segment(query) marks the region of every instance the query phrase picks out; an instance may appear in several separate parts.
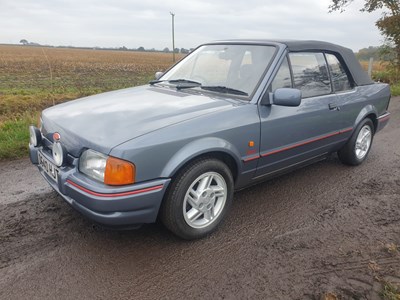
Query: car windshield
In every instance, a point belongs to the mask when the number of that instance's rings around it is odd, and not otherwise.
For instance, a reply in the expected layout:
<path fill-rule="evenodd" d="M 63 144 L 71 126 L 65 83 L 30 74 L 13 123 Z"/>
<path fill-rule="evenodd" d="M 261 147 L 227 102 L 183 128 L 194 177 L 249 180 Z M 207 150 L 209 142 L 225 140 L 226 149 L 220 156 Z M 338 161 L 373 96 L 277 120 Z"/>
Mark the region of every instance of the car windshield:
<path fill-rule="evenodd" d="M 201 88 L 209 91 L 247 96 L 252 94 L 260 81 L 275 52 L 275 47 L 271 46 L 226 44 L 222 45 L 204 45 L 198 48 L 161 77 L 159 82 L 166 82 L 174 84 L 179 88 Z"/>

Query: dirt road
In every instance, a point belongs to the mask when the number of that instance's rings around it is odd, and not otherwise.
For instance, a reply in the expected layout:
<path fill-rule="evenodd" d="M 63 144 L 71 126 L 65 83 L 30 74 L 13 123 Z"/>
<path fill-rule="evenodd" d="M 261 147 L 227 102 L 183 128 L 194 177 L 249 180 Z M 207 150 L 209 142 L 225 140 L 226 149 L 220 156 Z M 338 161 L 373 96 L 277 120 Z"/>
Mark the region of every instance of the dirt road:
<path fill-rule="evenodd" d="M 109 299 L 320 299 L 326 293 L 339 299 L 377 299 L 384 281 L 400 282 L 400 217 L 400 97 L 392 98 L 390 110 L 392 115 L 389 125 L 376 136 L 369 158 L 363 165 L 355 168 L 342 165 L 335 155 L 325 161 L 237 193 L 231 212 L 220 230 L 208 238 L 193 242 L 187 242 L 177 239 L 159 224 L 147 225 L 136 231 L 109 231 L 94 226 L 69 207 L 47 184 L 27 160 L 0 163 L 0 299 L 81 299 L 86 298 Z"/>

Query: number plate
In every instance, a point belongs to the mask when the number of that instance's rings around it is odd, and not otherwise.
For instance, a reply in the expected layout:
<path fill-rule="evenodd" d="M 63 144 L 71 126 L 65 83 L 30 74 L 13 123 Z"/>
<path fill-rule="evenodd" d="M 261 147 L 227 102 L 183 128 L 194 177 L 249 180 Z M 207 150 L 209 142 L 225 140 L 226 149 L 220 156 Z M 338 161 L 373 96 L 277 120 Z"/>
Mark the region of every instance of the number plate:
<path fill-rule="evenodd" d="M 57 182 L 58 178 L 58 171 L 59 171 L 56 166 L 52 163 L 39 152 L 38 153 L 38 158 L 39 164 L 45 172 L 50 177 Z"/>

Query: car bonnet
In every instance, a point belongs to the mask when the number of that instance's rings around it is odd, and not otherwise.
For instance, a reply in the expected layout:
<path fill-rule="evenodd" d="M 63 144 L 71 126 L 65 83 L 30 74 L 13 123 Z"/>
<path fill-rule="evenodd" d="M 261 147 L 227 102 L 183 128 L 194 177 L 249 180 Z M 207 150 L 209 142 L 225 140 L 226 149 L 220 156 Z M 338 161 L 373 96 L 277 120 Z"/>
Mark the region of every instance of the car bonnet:
<path fill-rule="evenodd" d="M 61 104 L 44 110 L 42 114 L 42 133 L 50 139 L 54 132 L 58 132 L 61 136 L 60 140 L 66 147 L 69 153 L 77 158 L 83 149 L 90 148 L 108 154 L 112 148 L 127 141 L 156 130 L 203 115 L 226 109 L 233 106 L 233 102 L 219 98 L 201 94 L 192 94 L 171 89 L 146 86 L 142 86 L 92 96 Z"/>

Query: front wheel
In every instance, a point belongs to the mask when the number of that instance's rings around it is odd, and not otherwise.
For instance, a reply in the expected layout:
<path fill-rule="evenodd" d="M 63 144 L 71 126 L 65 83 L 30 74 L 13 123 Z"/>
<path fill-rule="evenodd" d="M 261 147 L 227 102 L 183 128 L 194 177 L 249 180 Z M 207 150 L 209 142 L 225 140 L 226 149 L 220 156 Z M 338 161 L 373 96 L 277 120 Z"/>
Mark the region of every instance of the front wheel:
<path fill-rule="evenodd" d="M 195 239 L 203 237 L 214 231 L 223 220 L 231 204 L 233 197 L 233 178 L 230 170 L 222 161 L 212 158 L 203 158 L 191 163 L 178 173 L 173 181 L 161 208 L 161 212 L 160 217 L 166 227 L 181 238 L 188 239 Z"/>
<path fill-rule="evenodd" d="M 374 131 L 374 126 L 371 119 L 367 118 L 362 121 L 357 127 L 355 131 L 350 139 L 341 150 L 338 151 L 338 155 L 340 160 L 344 163 L 350 165 L 358 165 L 362 163 L 366 159 L 371 147 L 373 139 Z"/>

